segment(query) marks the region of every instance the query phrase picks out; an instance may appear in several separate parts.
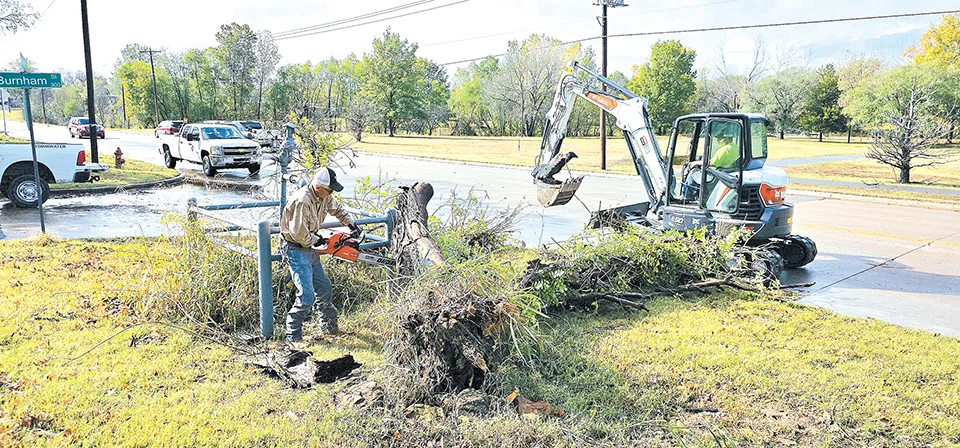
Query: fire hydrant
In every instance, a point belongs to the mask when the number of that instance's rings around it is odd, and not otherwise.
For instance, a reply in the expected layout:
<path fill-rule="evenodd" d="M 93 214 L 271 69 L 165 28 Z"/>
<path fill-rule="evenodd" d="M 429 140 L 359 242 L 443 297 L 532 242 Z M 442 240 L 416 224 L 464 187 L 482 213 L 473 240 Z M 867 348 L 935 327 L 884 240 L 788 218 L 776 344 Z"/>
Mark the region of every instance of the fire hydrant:
<path fill-rule="evenodd" d="M 114 154 L 115 158 L 115 165 L 116 169 L 121 169 L 123 164 L 125 163 L 125 159 L 123 158 L 123 154 L 120 148 L 118 147 Z"/>

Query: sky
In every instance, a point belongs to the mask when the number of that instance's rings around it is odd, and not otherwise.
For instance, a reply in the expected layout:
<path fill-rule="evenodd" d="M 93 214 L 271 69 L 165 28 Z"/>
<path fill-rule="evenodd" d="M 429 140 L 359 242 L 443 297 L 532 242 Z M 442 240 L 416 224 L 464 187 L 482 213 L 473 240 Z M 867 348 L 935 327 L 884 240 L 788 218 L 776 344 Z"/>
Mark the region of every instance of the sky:
<path fill-rule="evenodd" d="M 543 33 L 564 41 L 600 35 L 597 18 L 600 8 L 588 0 L 434 0 L 405 12 L 463 2 L 434 10 L 349 29 L 277 42 L 282 64 L 340 58 L 352 53 L 360 55 L 370 50 L 372 41 L 387 27 L 419 45 L 418 54 L 440 64 L 504 52 L 510 40 L 521 40 L 533 33 Z M 253 29 L 279 32 L 334 21 L 409 3 L 414 0 L 370 0 L 363 2 L 284 0 L 209 0 L 195 1 L 89 0 L 93 68 L 99 75 L 109 75 L 125 44 L 136 43 L 177 51 L 216 45 L 215 34 L 222 23 L 248 23 Z M 609 40 L 609 70 L 630 74 L 634 65 L 645 62 L 656 39 L 677 39 L 697 52 L 696 68 L 715 68 L 721 51 L 732 70 L 743 70 L 750 63 L 757 38 L 762 39 L 773 54 L 791 47 L 805 65 L 817 66 L 855 53 L 881 57 L 892 63 L 900 61 L 905 50 L 916 42 L 927 28 L 940 20 L 940 15 L 847 23 L 619 38 Z M 921 0 L 909 2 L 889 0 L 676 0 L 669 2 L 627 0 L 628 6 L 609 10 L 609 34 L 627 33 L 959 9 L 953 0 Z M 27 0 L 39 12 L 45 12 L 37 26 L 30 31 L 0 36 L 0 65 L 17 58 L 20 51 L 36 63 L 38 71 L 82 70 L 84 66 L 79 0 Z M 600 41 L 587 42 L 599 55 Z M 462 65 L 450 65 L 450 73 Z"/>

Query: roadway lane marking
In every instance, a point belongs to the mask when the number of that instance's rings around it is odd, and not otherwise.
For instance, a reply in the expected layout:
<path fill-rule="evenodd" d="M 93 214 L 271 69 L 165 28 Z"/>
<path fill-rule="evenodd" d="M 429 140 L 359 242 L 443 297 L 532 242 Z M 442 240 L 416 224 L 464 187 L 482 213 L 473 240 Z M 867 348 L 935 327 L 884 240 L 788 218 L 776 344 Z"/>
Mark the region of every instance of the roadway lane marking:
<path fill-rule="evenodd" d="M 960 235 L 960 231 L 931 241 L 887 260 L 883 262 L 857 272 L 820 288 L 813 292 L 819 292 L 838 284 L 857 276 L 861 275 L 872 270 L 886 265 L 903 257 L 948 238 L 955 236 Z"/>

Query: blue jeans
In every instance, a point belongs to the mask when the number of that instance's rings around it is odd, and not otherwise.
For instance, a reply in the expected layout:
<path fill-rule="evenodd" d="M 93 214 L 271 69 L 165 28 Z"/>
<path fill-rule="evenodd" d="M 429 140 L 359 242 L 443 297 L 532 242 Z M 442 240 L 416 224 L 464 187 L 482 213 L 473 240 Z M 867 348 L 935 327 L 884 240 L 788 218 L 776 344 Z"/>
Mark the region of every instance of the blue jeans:
<path fill-rule="evenodd" d="M 291 341 L 298 341 L 302 339 L 302 329 L 304 320 L 311 313 L 315 300 L 320 308 L 320 322 L 322 331 L 330 331 L 337 328 L 337 313 L 332 303 L 332 285 L 325 273 L 317 253 L 309 248 L 296 248 L 288 246 L 286 251 L 293 280 L 296 290 L 296 299 L 288 314 L 286 321 L 286 340 Z"/>

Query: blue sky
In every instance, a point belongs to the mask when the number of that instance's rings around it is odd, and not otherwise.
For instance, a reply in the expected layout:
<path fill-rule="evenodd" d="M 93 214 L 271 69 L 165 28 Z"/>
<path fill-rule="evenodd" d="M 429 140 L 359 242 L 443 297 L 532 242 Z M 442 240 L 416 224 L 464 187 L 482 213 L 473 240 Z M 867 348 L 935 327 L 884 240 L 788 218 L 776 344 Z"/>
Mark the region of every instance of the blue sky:
<path fill-rule="evenodd" d="M 565 41 L 599 35 L 596 16 L 600 10 L 589 0 L 518 1 L 514 0 L 470 0 L 465 3 L 407 17 L 331 33 L 278 42 L 283 63 L 313 61 L 367 51 L 373 38 L 381 34 L 387 25 L 405 37 L 421 44 L 419 54 L 441 63 L 503 52 L 510 39 L 522 39 L 533 32 L 544 33 Z M 100 74 L 108 74 L 125 43 L 135 42 L 174 50 L 215 45 L 214 35 L 221 24 L 235 21 L 276 32 L 327 22 L 402 4 L 412 0 L 370 0 L 363 2 L 280 0 L 183 1 L 93 0 L 90 4 L 94 67 Z M 677 0 L 670 3 L 628 0 L 629 6 L 610 10 L 610 34 L 843 17 L 957 9 L 955 1 L 933 0 L 907 2 L 888 0 L 860 1 L 830 0 Z M 721 47 L 729 64 L 738 67 L 748 65 L 756 38 L 761 37 L 773 50 L 789 47 L 799 49 L 808 64 L 819 65 L 850 52 L 881 56 L 893 63 L 939 16 L 928 17 L 767 29 L 668 35 L 659 38 L 675 38 L 698 51 L 697 67 L 714 67 Z M 22 51 L 43 70 L 78 70 L 84 67 L 78 1 L 55 0 L 34 31 L 0 37 L 0 62 L 5 63 Z M 627 37 L 610 41 L 610 69 L 630 72 L 632 65 L 644 62 L 656 37 Z M 31 0 L 36 10 L 43 11 L 51 4 L 51 0 Z M 423 7 L 447 4 L 456 0 L 436 0 Z M 599 52 L 599 42 L 591 42 L 593 48 Z"/>

